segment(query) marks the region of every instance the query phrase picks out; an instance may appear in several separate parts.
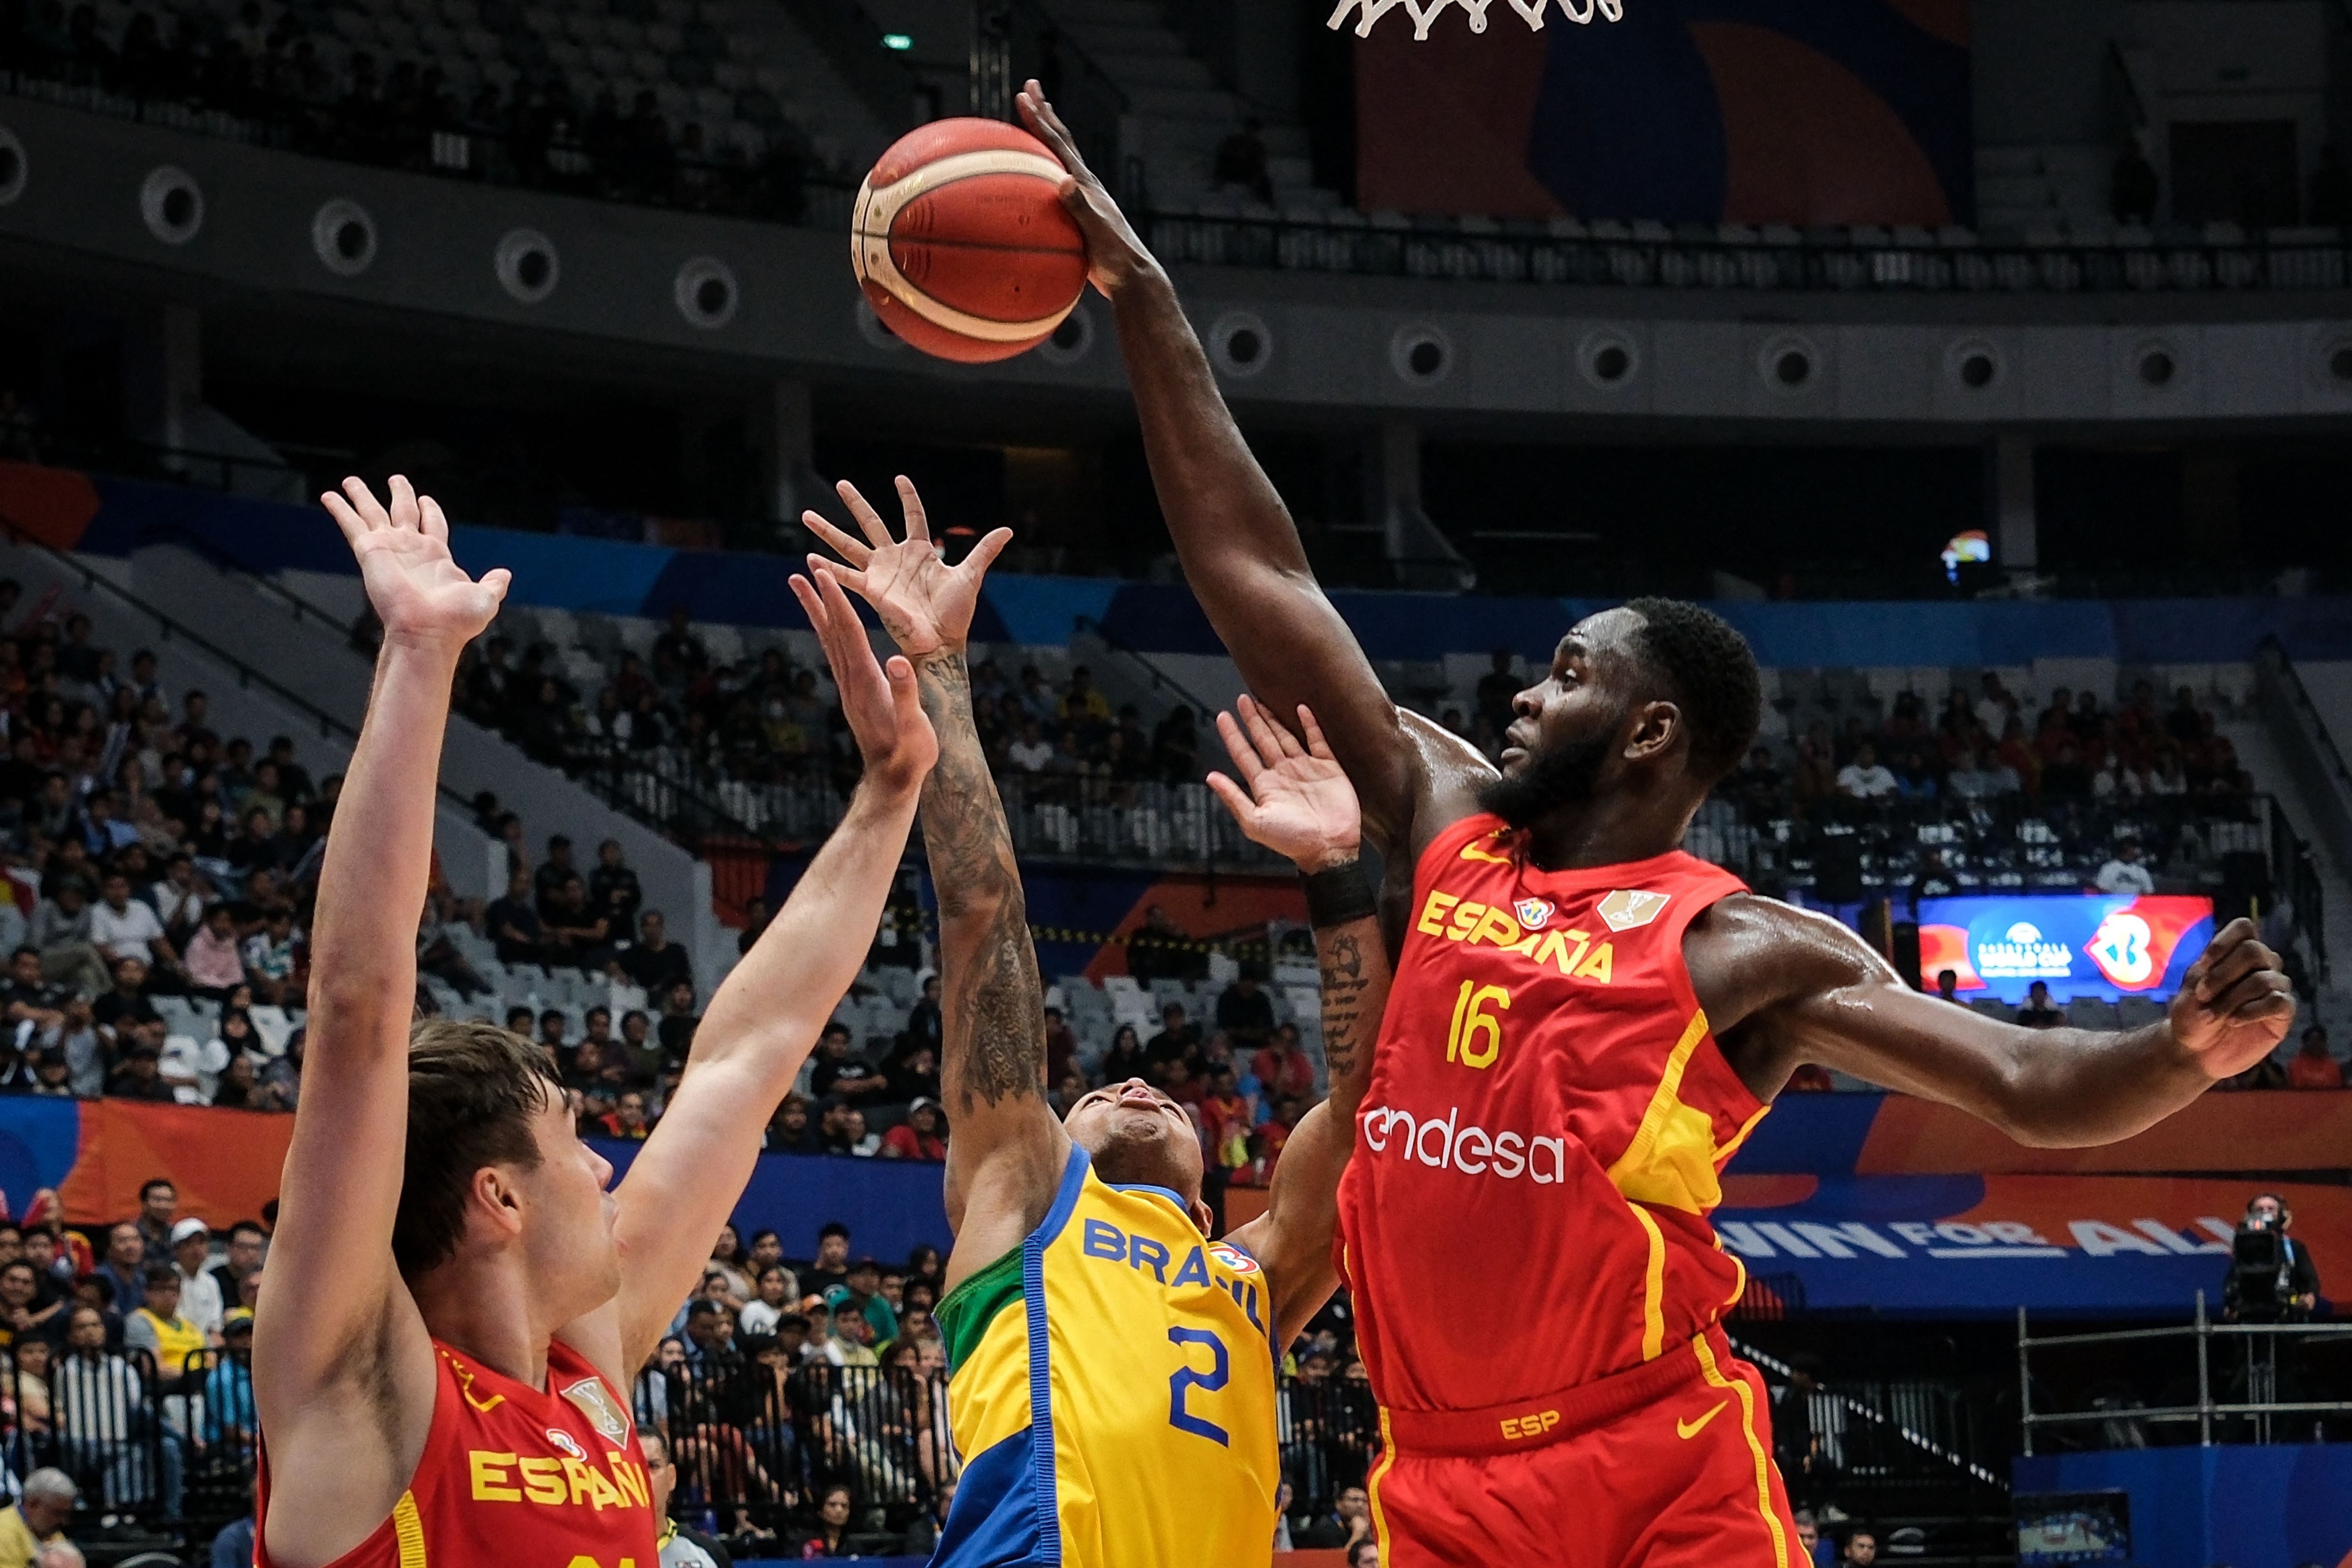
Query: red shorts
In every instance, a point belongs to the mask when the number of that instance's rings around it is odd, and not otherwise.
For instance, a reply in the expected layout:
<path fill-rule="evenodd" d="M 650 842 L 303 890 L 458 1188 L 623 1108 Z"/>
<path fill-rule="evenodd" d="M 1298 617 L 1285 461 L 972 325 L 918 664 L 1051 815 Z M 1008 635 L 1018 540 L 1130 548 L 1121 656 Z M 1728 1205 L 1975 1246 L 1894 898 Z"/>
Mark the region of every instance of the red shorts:
<path fill-rule="evenodd" d="M 1718 1329 L 1642 1367 L 1509 1409 L 1448 1413 L 1383 1412 L 1391 1448 L 1371 1476 L 1370 1489 L 1383 1568 L 1811 1568 L 1797 1538 L 1785 1487 L 1771 1458 L 1768 1391 L 1755 1368 L 1732 1357 Z"/>

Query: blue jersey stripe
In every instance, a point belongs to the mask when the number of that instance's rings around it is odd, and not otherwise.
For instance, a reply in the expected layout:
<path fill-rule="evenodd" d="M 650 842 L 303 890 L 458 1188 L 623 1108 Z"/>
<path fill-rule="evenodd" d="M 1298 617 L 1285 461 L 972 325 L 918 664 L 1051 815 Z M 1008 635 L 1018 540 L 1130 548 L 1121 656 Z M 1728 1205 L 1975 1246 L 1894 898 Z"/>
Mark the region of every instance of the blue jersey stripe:
<path fill-rule="evenodd" d="M 1086 1151 L 1074 1143 L 1055 1202 L 1045 1219 L 1024 1242 L 1024 1272 L 1029 1360 L 1032 1453 L 1040 1532 L 1039 1555 L 1045 1562 L 1058 1563 L 1061 1557 L 1061 1535 L 1055 1466 L 1049 1341 L 1044 1268 L 1045 1252 L 1066 1226 L 1083 1189 L 1089 1161 Z"/>

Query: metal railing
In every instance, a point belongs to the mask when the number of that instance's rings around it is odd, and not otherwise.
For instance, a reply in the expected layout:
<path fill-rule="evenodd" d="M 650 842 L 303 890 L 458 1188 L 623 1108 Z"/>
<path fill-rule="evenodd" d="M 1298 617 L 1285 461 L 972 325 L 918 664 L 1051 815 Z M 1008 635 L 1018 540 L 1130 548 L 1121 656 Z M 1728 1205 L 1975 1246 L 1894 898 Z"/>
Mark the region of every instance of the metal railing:
<path fill-rule="evenodd" d="M 1676 233 L 1658 225 L 1556 220 L 1549 224 L 1332 212 L 1309 217 L 1216 211 L 1205 206 L 1193 213 L 1156 212 L 1148 220 L 1149 243 L 1162 262 L 1361 275 L 1599 288 L 1843 293 L 2123 293 L 2319 290 L 2342 288 L 2352 274 L 2352 247 L 2342 233 L 2306 231 L 2209 238 L 2147 237 L 2139 242 L 2012 244 L 1922 233 L 1905 243 L 1885 232 L 1859 228 L 1791 238 Z"/>
<path fill-rule="evenodd" d="M 93 1520 L 102 1513 L 129 1514 L 152 1520 L 180 1517 L 188 1463 L 203 1436 L 201 1394 L 192 1399 L 183 1380 L 167 1386 L 159 1382 L 154 1360 L 143 1351 L 58 1351 L 44 1342 L 37 1356 L 19 1347 L 0 1351 L 0 1451 L 10 1472 L 20 1479 L 45 1466 L 66 1471 L 80 1489 L 78 1514 Z"/>
<path fill-rule="evenodd" d="M 948 1376 L 887 1367 L 769 1366 L 725 1354 L 642 1373 L 633 1393 L 640 1427 L 664 1436 L 678 1468 L 673 1515 L 727 1533 L 743 1524 L 781 1533 L 811 1520 L 828 1489 L 847 1488 L 855 1521 L 870 1530 L 898 1530 L 932 1504 L 961 1469 L 948 1422 Z M 1361 1485 L 1380 1450 L 1379 1416 L 1368 1384 L 1332 1378 L 1313 1383 L 1286 1379 L 1277 1394 L 1277 1436 L 1284 1474 L 1294 1488 L 1297 1512 L 1325 1511 L 1344 1488 Z"/>
<path fill-rule="evenodd" d="M 2314 829 L 2327 844 L 2339 867 L 2352 868 L 2352 773 L 2323 715 L 2319 711 L 2281 642 L 2274 637 L 2265 638 L 2257 650 L 2254 666 L 2263 720 L 2317 817 Z M 2294 885 L 2289 889 L 2300 910 L 2305 896 L 2312 900 L 2321 978 L 2326 979 L 2324 930 L 2317 922 L 2321 882 L 2306 849 L 2298 855 Z"/>
<path fill-rule="evenodd" d="M 2022 1451 L 2033 1455 L 2037 1429 L 2088 1426 L 2105 1427 L 2111 1446 L 2146 1446 L 2138 1425 L 2196 1425 L 2200 1446 L 2213 1446 L 2217 1423 L 2234 1422 L 2257 1443 L 2272 1442 L 2275 1419 L 2284 1415 L 2352 1416 L 2352 1400 L 2284 1400 L 2277 1397 L 2277 1347 L 2282 1341 L 2352 1341 L 2352 1324 L 2214 1322 L 2209 1314 L 2206 1293 L 2200 1289 L 2191 1323 L 2152 1328 L 2042 1336 L 2031 1335 L 2026 1308 L 2019 1308 L 2019 1384 Z M 2111 1401 L 2091 1410 L 2035 1411 L 2032 1353 L 2037 1350 L 2146 1344 L 2179 1340 L 2193 1341 L 2196 1361 L 2195 1403 L 2149 1405 Z M 2242 1350 L 2238 1366 L 2215 1367 L 2215 1342 Z M 2231 1378 L 2243 1399 L 2217 1398 L 2216 1375 Z"/>

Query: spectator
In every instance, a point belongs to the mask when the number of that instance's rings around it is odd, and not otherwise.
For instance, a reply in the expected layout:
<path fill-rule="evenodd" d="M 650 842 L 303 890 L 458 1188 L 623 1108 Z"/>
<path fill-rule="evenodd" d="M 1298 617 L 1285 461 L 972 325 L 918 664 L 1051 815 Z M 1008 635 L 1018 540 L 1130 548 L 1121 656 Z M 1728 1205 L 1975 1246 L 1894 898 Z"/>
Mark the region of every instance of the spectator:
<path fill-rule="evenodd" d="M 846 1531 L 852 1512 L 853 1493 L 847 1486 L 834 1485 L 824 1489 L 820 1505 L 817 1527 L 802 1545 L 798 1555 L 804 1561 L 851 1556 L 846 1544 Z"/>
<path fill-rule="evenodd" d="M 808 1099 L 796 1093 L 787 1095 L 771 1120 L 765 1146 L 769 1152 L 808 1154 L 822 1152 L 821 1141 L 811 1122 Z"/>
<path fill-rule="evenodd" d="M 774 1334 L 798 1296 L 798 1282 L 792 1270 L 780 1262 L 769 1264 L 760 1271 L 757 1298 L 744 1306 L 738 1320 L 745 1335 Z"/>
<path fill-rule="evenodd" d="M 1299 1545 L 1312 1549 L 1349 1548 L 1360 1542 L 1375 1539 L 1367 1490 L 1360 1485 L 1349 1485 L 1339 1489 L 1330 1511 L 1315 1519 L 1298 1537 Z"/>
<path fill-rule="evenodd" d="M 487 933 L 492 940 L 499 963 L 510 964 L 541 963 L 544 955 L 544 940 L 541 925 L 530 896 L 530 873 L 520 867 L 510 874 L 506 896 L 492 901 L 485 910 L 484 921 Z"/>
<path fill-rule="evenodd" d="M 1870 1568 L 1878 1556 L 1878 1544 L 1875 1531 L 1867 1527 L 1859 1527 L 1850 1531 L 1844 1542 L 1842 1562 L 1853 1568 Z"/>
<path fill-rule="evenodd" d="M 49 981 L 69 984 L 92 999 L 107 989 L 108 967 L 92 942 L 92 916 L 88 905 L 88 889 L 78 879 L 67 878 L 35 908 L 27 940 L 41 954 L 43 976 Z"/>
<path fill-rule="evenodd" d="M 1956 971 L 1948 968 L 1938 972 L 1936 977 L 1936 994 L 1945 1002 L 1964 1005 L 1958 994 L 1958 975 Z"/>
<path fill-rule="evenodd" d="M 232 990 L 245 983 L 244 963 L 232 910 L 225 903 L 215 903 L 205 910 L 201 924 L 188 942 L 183 970 L 194 995 L 215 1001 L 225 1001 Z"/>
<path fill-rule="evenodd" d="M 33 1568 L 44 1544 L 65 1542 L 64 1528 L 70 1520 L 79 1491 L 71 1477 L 56 1468 L 36 1469 L 23 1480 L 18 1503 L 0 1510 L 0 1568 Z"/>
<path fill-rule="evenodd" d="M 1285 1097 L 1312 1095 L 1315 1083 L 1315 1066 L 1301 1046 L 1297 1026 L 1285 1024 L 1276 1033 L 1273 1041 L 1252 1058 L 1251 1070 L 1267 1104 Z"/>
<path fill-rule="evenodd" d="M 249 983 L 257 998 L 273 1006 L 299 1006 L 301 996 L 297 978 L 293 911 L 281 904 L 266 911 L 262 929 L 246 940 L 244 953 Z"/>
<path fill-rule="evenodd" d="M 1275 200 L 1268 150 L 1261 133 L 1263 125 L 1256 117 L 1249 117 L 1241 129 L 1224 138 L 1214 151 L 1212 177 L 1217 185 L 1239 187 L 1252 195 L 1263 205 L 1271 206 Z"/>
<path fill-rule="evenodd" d="M 1215 1009 L 1216 1028 L 1231 1037 L 1236 1046 L 1245 1050 L 1263 1046 L 1275 1030 L 1275 1018 L 1271 998 L 1261 989 L 1259 973 L 1252 967 L 1244 967 L 1235 981 L 1219 996 Z"/>
<path fill-rule="evenodd" d="M 880 1136 L 867 1131 L 863 1113 L 855 1107 L 835 1101 L 825 1110 L 821 1122 L 822 1152 L 866 1158 L 877 1154 L 880 1145 Z"/>
<path fill-rule="evenodd" d="M 2288 1064 L 2287 1084 L 2294 1089 L 2339 1089 L 2347 1087 L 2344 1068 L 2336 1062 L 2329 1049 L 2327 1032 L 2323 1026 L 2314 1023 L 2303 1031 L 2300 1049 Z"/>
<path fill-rule="evenodd" d="M 142 1261 L 152 1264 L 171 1262 L 173 1258 L 173 1230 L 177 1221 L 177 1195 L 175 1184 L 166 1177 L 147 1178 L 140 1191 L 141 1211 L 134 1223 L 141 1238 Z"/>
<path fill-rule="evenodd" d="M 597 866 L 591 874 L 588 886 L 590 906 L 600 915 L 611 921 L 614 931 L 635 930 L 643 895 L 637 874 L 625 864 L 619 841 L 606 838 L 599 847 Z"/>
<path fill-rule="evenodd" d="M 753 896 L 745 900 L 743 907 L 745 924 L 738 938 L 739 954 L 748 954 L 772 922 L 772 914 L 763 898 Z"/>
<path fill-rule="evenodd" d="M 936 1102 L 929 1098 L 918 1098 L 910 1103 L 906 1122 L 891 1128 L 883 1139 L 879 1152 L 884 1157 L 942 1163 L 947 1156 L 947 1142 L 940 1131 L 940 1112 Z"/>
<path fill-rule="evenodd" d="M 1854 752 L 1853 761 L 1837 773 L 1836 781 L 1837 791 L 1846 798 L 1866 801 L 1882 800 L 1895 794 L 1899 785 L 1894 773 L 1878 762 L 1875 747 L 1865 740 Z"/>
<path fill-rule="evenodd" d="M 682 1068 L 689 1056 L 696 1029 L 699 1021 L 694 1011 L 696 996 L 692 982 L 681 979 L 674 982 L 661 998 L 662 1014 L 656 1032 L 662 1056 L 666 1063 Z"/>
<path fill-rule="evenodd" d="M 2141 860 L 2141 846 L 2137 838 L 2127 837 L 2118 841 L 2115 854 L 2097 872 L 2095 885 L 2100 891 L 2149 896 L 2154 892 L 2154 879 Z"/>
<path fill-rule="evenodd" d="M 91 1016 L 102 1039 L 119 1056 L 126 1056 L 135 1045 L 143 1044 L 160 1049 L 163 1033 L 163 1020 L 147 995 L 147 969 L 139 957 L 131 956 L 117 960 L 114 964 L 115 986 L 93 1004 Z"/>
<path fill-rule="evenodd" d="M 1044 1010 L 1047 1082 L 1056 1084 L 1072 1070 L 1078 1050 L 1077 1037 L 1066 1022 L 1062 1009 L 1048 1005 Z"/>
<path fill-rule="evenodd" d="M 829 1221 L 820 1228 L 817 1252 L 811 1269 L 804 1271 L 803 1283 L 809 1291 L 821 1296 L 833 1286 L 845 1284 L 852 1233 L 846 1226 L 837 1221 Z"/>
<path fill-rule="evenodd" d="M 188 1370 L 191 1357 L 199 1356 L 208 1346 L 205 1333 L 182 1312 L 180 1306 L 181 1275 L 172 1264 L 149 1265 L 144 1271 L 145 1298 L 142 1305 L 124 1317 L 123 1342 L 126 1350 L 146 1352 L 153 1358 L 159 1381 L 169 1390 L 181 1383 Z"/>
<path fill-rule="evenodd" d="M 846 1311 L 863 1314 L 871 1331 L 868 1343 L 881 1343 L 895 1339 L 899 1331 L 895 1310 L 881 1291 L 881 1270 L 877 1259 L 863 1256 L 848 1265 L 842 1286 L 828 1289 L 827 1295 L 837 1320 Z M 836 1289 L 842 1294 L 839 1300 L 831 1300 Z"/>
<path fill-rule="evenodd" d="M 910 1009 L 906 1027 L 900 1037 L 902 1049 L 928 1047 L 936 1055 L 942 1045 L 941 983 L 939 975 L 932 973 L 921 977 L 919 997 Z"/>
<path fill-rule="evenodd" d="M 1019 739 L 1011 745 L 1006 754 L 1012 766 L 1024 774 L 1041 774 L 1055 756 L 1055 747 L 1043 733 L 1039 721 L 1034 718 L 1024 718 L 1021 724 Z"/>
<path fill-rule="evenodd" d="M 204 1220 L 192 1216 L 178 1220 L 171 1229 L 171 1251 L 179 1283 L 181 1314 L 211 1340 L 219 1334 L 225 1315 L 225 1304 L 220 1284 L 208 1268 L 211 1236 Z"/>
<path fill-rule="evenodd" d="M 215 1358 L 202 1387 L 205 1444 L 216 1450 L 226 1445 L 230 1453 L 239 1458 L 250 1458 L 258 1442 L 257 1413 L 252 1391 L 249 1356 L 254 1319 L 251 1310 L 241 1307 L 226 1314 L 220 1335 L 226 1353 Z"/>
<path fill-rule="evenodd" d="M 104 1093 L 109 1098 L 163 1103 L 177 1101 L 173 1086 L 162 1077 L 161 1047 L 135 1039 L 123 1055 L 120 1063 L 106 1078 Z"/>
<path fill-rule="evenodd" d="M 234 1223 L 227 1233 L 225 1261 L 211 1270 L 218 1296 L 225 1305 L 233 1305 L 241 1300 L 243 1280 L 261 1269 L 268 1236 L 258 1223 L 248 1219 Z"/>
<path fill-rule="evenodd" d="M 852 1054 L 852 1036 L 848 1026 L 836 1021 L 829 1023 L 821 1035 L 809 1086 L 815 1099 L 877 1099 L 887 1094 L 887 1079 Z"/>
<path fill-rule="evenodd" d="M 2018 1011 L 2015 1021 L 2021 1026 L 2032 1028 L 2050 1028 L 2063 1026 L 2065 1019 L 2064 1012 L 2052 1000 L 2046 982 L 2036 980 L 2030 984 L 2028 1001 Z"/>
<path fill-rule="evenodd" d="M 1187 1020 L 1186 1009 L 1181 1005 L 1171 1002 L 1163 1006 L 1161 1014 L 1162 1028 L 1146 1045 L 1145 1058 L 1146 1063 L 1187 1062 L 1197 1053 L 1200 1042 L 1199 1033 Z"/>

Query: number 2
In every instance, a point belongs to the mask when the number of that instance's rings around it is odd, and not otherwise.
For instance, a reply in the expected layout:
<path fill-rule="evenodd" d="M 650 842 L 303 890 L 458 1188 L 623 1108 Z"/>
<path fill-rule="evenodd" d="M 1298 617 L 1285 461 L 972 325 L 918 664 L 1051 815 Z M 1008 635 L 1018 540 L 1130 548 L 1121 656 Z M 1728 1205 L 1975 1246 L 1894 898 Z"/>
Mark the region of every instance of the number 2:
<path fill-rule="evenodd" d="M 1213 1367 L 1205 1374 L 1188 1365 L 1180 1367 L 1171 1377 L 1170 1425 L 1177 1429 L 1212 1440 L 1222 1446 L 1231 1446 L 1227 1430 L 1188 1411 L 1185 1401 L 1188 1388 L 1196 1387 L 1205 1393 L 1215 1393 L 1225 1387 L 1230 1378 L 1229 1352 L 1220 1338 L 1211 1331 L 1178 1327 L 1168 1330 L 1168 1340 L 1180 1347 L 1205 1343 L 1213 1352 Z"/>

